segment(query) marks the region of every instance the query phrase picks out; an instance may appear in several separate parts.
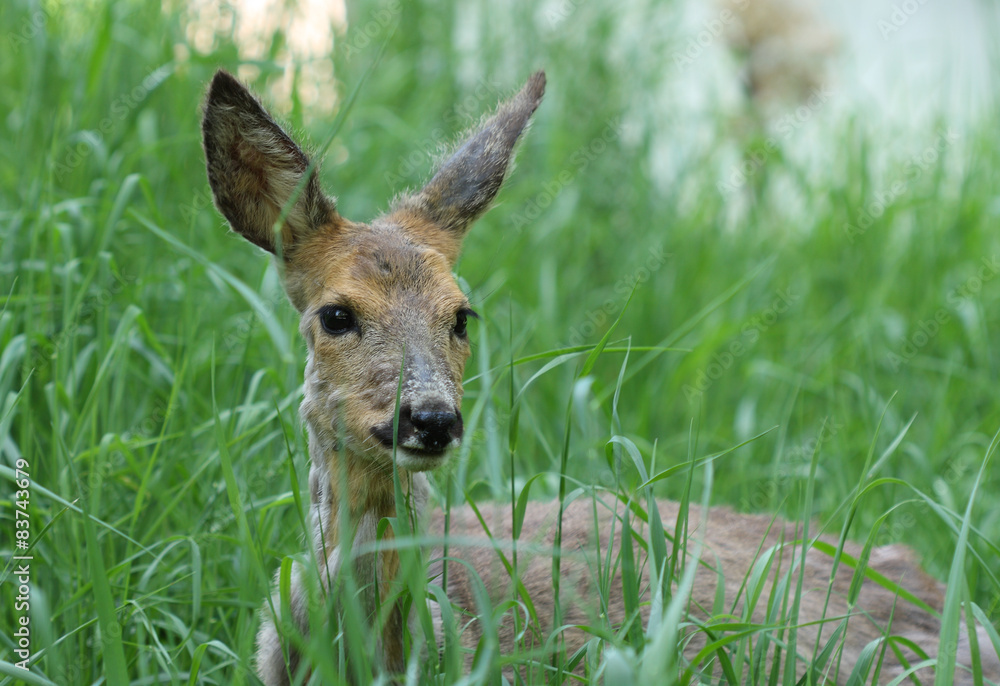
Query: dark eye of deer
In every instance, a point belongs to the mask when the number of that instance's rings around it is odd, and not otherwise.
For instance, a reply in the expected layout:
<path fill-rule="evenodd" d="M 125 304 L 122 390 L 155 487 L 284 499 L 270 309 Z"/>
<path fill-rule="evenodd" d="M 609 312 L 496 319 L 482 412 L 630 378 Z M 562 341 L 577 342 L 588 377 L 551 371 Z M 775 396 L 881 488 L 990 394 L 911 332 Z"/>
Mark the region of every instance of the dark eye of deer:
<path fill-rule="evenodd" d="M 335 335 L 342 335 L 356 328 L 356 324 L 354 316 L 348 309 L 340 306 L 326 306 L 319 313 L 319 317 L 323 328 L 328 334 Z"/>
<path fill-rule="evenodd" d="M 457 315 L 454 330 L 455 335 L 460 338 L 465 338 L 467 334 L 467 313 L 461 310 Z"/>

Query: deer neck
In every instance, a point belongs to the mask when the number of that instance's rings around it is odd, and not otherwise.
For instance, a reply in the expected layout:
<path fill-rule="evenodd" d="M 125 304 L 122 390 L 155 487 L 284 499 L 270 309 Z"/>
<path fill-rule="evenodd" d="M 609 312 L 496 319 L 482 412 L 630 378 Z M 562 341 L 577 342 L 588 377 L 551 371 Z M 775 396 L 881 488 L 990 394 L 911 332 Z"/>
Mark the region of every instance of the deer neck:
<path fill-rule="evenodd" d="M 353 538 L 352 551 L 372 550 L 378 543 L 377 529 L 384 518 L 404 518 L 415 524 L 423 513 L 429 489 L 425 474 L 396 468 L 406 512 L 398 512 L 393 467 L 355 452 L 338 442 L 336 424 L 330 421 L 328 413 L 314 413 L 316 403 L 310 399 L 307 386 L 307 396 L 302 405 L 301 412 L 309 433 L 310 474 L 309 479 L 314 545 L 319 560 L 327 560 L 328 566 L 332 562 L 331 557 L 340 558 L 340 547 L 345 533 Z M 385 573 L 398 567 L 398 558 L 394 550 L 379 551 L 380 579 L 385 580 Z M 382 539 L 392 538 L 394 532 L 390 529 L 383 534 Z"/>

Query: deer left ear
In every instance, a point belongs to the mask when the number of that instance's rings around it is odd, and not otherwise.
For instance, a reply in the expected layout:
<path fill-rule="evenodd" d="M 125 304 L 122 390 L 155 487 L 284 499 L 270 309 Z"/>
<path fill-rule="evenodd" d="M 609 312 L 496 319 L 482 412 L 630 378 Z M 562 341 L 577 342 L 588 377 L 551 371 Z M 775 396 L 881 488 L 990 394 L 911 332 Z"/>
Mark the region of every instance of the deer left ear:
<path fill-rule="evenodd" d="M 447 234 L 448 243 L 455 246 L 446 256 L 454 262 L 461 240 L 473 222 L 487 210 L 500 190 L 511 162 L 515 145 L 542 99 L 546 83 L 545 72 L 539 71 L 532 75 L 518 94 L 498 107 L 496 112 L 479 129 L 466 139 L 438 170 L 433 177 L 419 193 L 401 198 L 393 208 L 393 214 L 414 213 L 431 222 Z"/>

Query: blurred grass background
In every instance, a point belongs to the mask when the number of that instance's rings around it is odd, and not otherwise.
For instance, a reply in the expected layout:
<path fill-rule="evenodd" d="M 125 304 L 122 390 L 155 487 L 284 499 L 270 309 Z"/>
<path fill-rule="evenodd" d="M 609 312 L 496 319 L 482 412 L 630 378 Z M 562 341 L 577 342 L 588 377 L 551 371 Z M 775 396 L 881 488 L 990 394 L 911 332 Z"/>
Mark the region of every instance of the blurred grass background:
<path fill-rule="evenodd" d="M 426 179 L 436 153 L 539 67 L 548 71 L 549 89 L 498 205 L 471 233 L 458 269 L 480 314 L 466 386 L 468 437 L 450 483 L 481 498 L 508 498 L 510 383 L 517 392 L 544 362 L 508 367 L 510 359 L 598 341 L 630 299 L 613 344 L 674 349 L 629 353 L 616 428 L 610 400 L 624 355 L 604 355 L 589 383 L 574 385 L 577 357 L 535 379 L 521 401 L 514 469 L 519 480 L 558 469 L 567 398 L 575 393 L 569 475 L 613 487 L 604 445 L 612 431 L 629 435 L 660 470 L 694 455 L 712 454 L 777 428 L 717 462 L 713 501 L 740 510 L 799 514 L 813 451 L 820 451 L 814 516 L 834 528 L 870 452 L 893 448 L 878 472 L 908 484 L 880 487 L 866 496 L 854 527 L 862 539 L 878 517 L 900 501 L 878 538 L 912 545 L 929 571 L 943 578 L 954 553 L 956 531 L 915 498 L 916 490 L 961 514 L 1000 420 L 1000 255 L 997 108 L 989 94 L 963 118 L 932 102 L 906 127 L 887 128 L 888 114 L 851 93 L 849 82 L 765 101 L 760 84 L 739 75 L 752 67 L 753 45 L 730 48 L 714 31 L 694 56 L 684 52 L 723 10 L 710 7 L 693 23 L 679 4 L 634 2 L 622 8 L 574 2 L 534 3 L 351 2 L 342 18 L 333 12 L 321 51 L 295 52 L 292 6 L 274 9 L 273 26 L 242 39 L 238 10 L 209 4 L 9 0 L 0 11 L 0 126 L 0 348 L 0 468 L 9 480 L 19 458 L 31 473 L 31 614 L 36 672 L 58 684 L 82 684 L 127 673 L 133 682 L 247 683 L 258 609 L 276 559 L 300 550 L 301 531 L 290 494 L 290 464 L 304 478 L 307 453 L 297 414 L 304 348 L 270 262 L 229 232 L 211 204 L 200 146 L 199 103 L 213 70 L 224 66 L 250 81 L 302 137 L 322 142 L 337 111 L 385 42 L 386 51 L 325 158 L 322 180 L 348 218 L 370 220 L 399 192 Z M 967 567 L 973 598 L 996 624 L 1000 617 L 998 473 L 994 466 L 982 482 L 971 546 L 985 562 Z M 16 582 L 9 563 L 3 571 L 2 659 L 13 663 Z M 4 479 L 0 541 L 6 559 L 14 552 L 14 483 Z M 234 507 L 227 494 L 223 456 L 231 460 L 240 498 Z M 539 498 L 555 493 L 556 476 L 535 487 Z M 683 484 L 664 483 L 663 496 L 676 495 Z"/>

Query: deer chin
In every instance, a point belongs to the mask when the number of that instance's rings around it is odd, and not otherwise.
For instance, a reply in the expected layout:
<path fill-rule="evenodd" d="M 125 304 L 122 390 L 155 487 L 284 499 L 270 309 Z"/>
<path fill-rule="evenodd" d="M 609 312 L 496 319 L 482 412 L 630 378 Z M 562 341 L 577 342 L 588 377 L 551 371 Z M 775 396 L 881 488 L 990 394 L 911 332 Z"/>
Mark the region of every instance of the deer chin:
<path fill-rule="evenodd" d="M 407 432 L 402 428 L 394 446 L 391 424 L 372 427 L 372 436 L 377 439 L 379 447 L 390 460 L 395 454 L 395 463 L 400 468 L 412 471 L 428 471 L 437 469 L 447 462 L 453 449 L 461 445 L 461 435 L 449 437 L 446 443 L 436 442 L 428 443 L 420 433 L 410 428 Z"/>
<path fill-rule="evenodd" d="M 402 447 L 397 447 L 395 460 L 398 467 L 412 472 L 432 471 L 441 467 L 449 460 L 451 452 L 451 446 L 440 451 L 429 451 L 421 449 Z"/>

